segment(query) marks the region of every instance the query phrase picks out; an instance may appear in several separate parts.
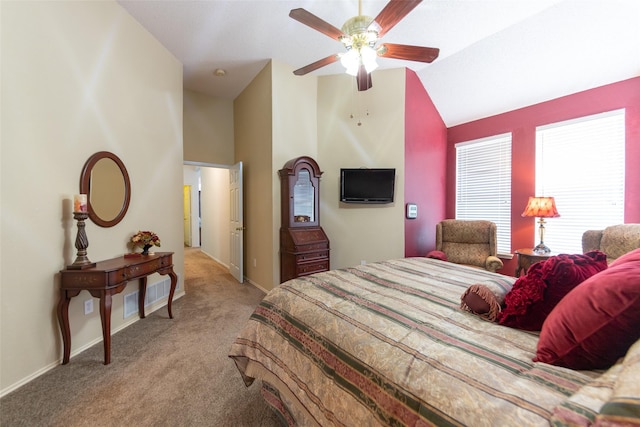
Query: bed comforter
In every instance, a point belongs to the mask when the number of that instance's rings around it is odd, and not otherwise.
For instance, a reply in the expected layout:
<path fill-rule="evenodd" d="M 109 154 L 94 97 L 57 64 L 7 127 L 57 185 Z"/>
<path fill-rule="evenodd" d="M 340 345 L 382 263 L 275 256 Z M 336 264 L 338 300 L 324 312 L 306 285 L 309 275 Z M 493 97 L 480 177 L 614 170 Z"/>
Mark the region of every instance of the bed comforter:
<path fill-rule="evenodd" d="M 571 404 L 570 397 L 586 387 L 599 388 L 598 381 L 608 382 L 602 371 L 577 371 L 533 362 L 538 335 L 488 322 L 459 308 L 461 295 L 472 284 L 494 283 L 508 291 L 516 278 L 426 258 L 405 258 L 321 273 L 285 282 L 270 292 L 256 309 L 229 352 L 248 386 L 257 378 L 263 381 L 263 395 L 288 425 L 401 426 L 527 426 L 548 425 L 555 409 Z"/>

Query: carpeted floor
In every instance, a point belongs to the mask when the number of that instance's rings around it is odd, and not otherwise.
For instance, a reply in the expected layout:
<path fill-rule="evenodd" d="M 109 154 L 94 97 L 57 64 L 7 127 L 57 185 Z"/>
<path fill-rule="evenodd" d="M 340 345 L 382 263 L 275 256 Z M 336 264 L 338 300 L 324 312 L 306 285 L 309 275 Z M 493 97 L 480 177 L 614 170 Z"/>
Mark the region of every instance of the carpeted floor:
<path fill-rule="evenodd" d="M 102 342 L 72 358 L 68 365 L 59 366 L 0 399 L 0 425 L 4 427 L 21 426 L 254 426 L 279 426 L 279 421 L 260 396 L 258 382 L 246 388 L 232 360 L 226 355 L 236 335 L 264 294 L 251 285 L 237 283 L 224 268 L 196 249 L 185 249 L 185 295 L 173 304 L 174 320 L 169 319 L 165 307 L 112 336 L 111 365 L 104 366 Z"/>

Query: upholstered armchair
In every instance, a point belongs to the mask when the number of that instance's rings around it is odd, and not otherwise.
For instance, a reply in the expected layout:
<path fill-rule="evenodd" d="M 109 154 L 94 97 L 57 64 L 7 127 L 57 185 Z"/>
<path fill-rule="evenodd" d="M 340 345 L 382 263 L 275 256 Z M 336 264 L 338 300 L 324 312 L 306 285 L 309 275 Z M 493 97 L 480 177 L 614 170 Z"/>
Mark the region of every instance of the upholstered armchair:
<path fill-rule="evenodd" d="M 483 220 L 464 220 L 446 219 L 436 225 L 436 251 L 442 251 L 446 256 L 447 261 L 484 269 L 494 272 L 503 267 L 503 261 L 497 257 L 497 228 L 494 222 Z"/>
<path fill-rule="evenodd" d="M 610 263 L 622 255 L 635 249 L 640 247 L 640 224 L 620 224 L 607 227 L 603 230 L 588 230 L 583 233 L 582 240 L 582 248 L 584 253 L 594 250 L 599 250 L 603 252 L 607 255 L 607 262 Z"/>

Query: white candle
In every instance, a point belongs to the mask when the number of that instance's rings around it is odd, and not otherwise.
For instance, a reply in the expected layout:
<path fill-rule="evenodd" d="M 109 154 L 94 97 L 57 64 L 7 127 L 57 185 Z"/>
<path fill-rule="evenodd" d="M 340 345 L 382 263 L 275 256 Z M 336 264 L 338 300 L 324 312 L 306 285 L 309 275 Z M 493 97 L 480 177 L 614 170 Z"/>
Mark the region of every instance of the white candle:
<path fill-rule="evenodd" d="M 74 196 L 74 212 L 87 212 L 87 195 L 85 194 L 78 194 Z"/>

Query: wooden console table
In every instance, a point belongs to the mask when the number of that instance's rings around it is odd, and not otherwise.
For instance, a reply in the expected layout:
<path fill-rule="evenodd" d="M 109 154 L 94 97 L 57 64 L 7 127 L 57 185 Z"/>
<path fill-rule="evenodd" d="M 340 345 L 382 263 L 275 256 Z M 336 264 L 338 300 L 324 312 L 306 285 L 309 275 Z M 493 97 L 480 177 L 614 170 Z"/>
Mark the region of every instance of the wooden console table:
<path fill-rule="evenodd" d="M 58 306 L 58 318 L 61 328 L 64 345 L 63 364 L 68 364 L 70 357 L 71 339 L 68 310 L 71 298 L 76 296 L 83 290 L 87 290 L 94 297 L 100 299 L 100 312 L 104 345 L 104 365 L 110 364 L 111 324 L 111 314 L 112 296 L 121 292 L 125 289 L 127 282 L 134 280 L 139 280 L 139 314 L 141 318 L 145 318 L 144 308 L 147 280 L 147 276 L 155 273 L 171 276 L 171 285 L 168 300 L 168 317 L 173 318 L 171 309 L 172 301 L 177 283 L 177 276 L 173 270 L 172 258 L 173 252 L 160 252 L 150 255 L 130 258 L 120 257 L 98 262 L 95 267 L 83 269 L 67 269 L 60 271 L 61 277 L 61 294 Z"/>

